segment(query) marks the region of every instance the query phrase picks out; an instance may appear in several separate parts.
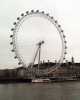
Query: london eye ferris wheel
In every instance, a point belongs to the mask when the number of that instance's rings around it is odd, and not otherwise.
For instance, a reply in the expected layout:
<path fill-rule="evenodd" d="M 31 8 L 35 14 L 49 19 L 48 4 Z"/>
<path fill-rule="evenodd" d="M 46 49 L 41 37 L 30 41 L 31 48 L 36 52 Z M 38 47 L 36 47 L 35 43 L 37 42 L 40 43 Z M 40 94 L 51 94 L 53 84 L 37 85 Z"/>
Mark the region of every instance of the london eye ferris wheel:
<path fill-rule="evenodd" d="M 13 49 L 11 51 L 15 53 L 14 59 L 18 59 L 18 63 L 19 65 L 24 67 L 29 68 L 29 66 L 31 66 L 31 70 L 36 63 L 38 67 L 39 70 L 40 63 L 45 60 L 45 63 L 48 60 L 50 60 L 50 62 L 54 62 L 55 59 L 57 62 L 54 66 L 47 69 L 43 70 L 43 73 L 49 73 L 53 71 L 59 67 L 60 67 L 60 65 L 65 59 L 65 55 L 67 54 L 66 49 L 67 49 L 66 42 L 66 38 L 64 34 L 64 32 L 61 27 L 62 26 L 58 24 L 57 20 L 53 19 L 55 18 L 51 16 L 43 11 L 35 10 L 37 11 L 32 10 L 29 12 L 30 11 L 26 11 L 25 15 L 23 12 L 21 15 L 21 17 L 18 17 L 16 22 L 12 23 L 14 24 L 14 27 L 10 30 L 12 31 L 12 35 L 10 35 L 10 38 L 13 40 L 9 43 L 12 45 Z"/>

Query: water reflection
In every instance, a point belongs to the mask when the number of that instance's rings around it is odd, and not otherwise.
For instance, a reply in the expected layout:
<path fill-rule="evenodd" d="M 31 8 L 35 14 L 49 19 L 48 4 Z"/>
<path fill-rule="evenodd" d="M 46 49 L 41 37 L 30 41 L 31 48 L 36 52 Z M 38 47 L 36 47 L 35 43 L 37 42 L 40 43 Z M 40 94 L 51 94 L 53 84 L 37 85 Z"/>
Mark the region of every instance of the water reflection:
<path fill-rule="evenodd" d="M 65 83 L 60 83 L 44 84 L 6 84 L 2 85 L 1 83 L 0 88 L 0 100 L 80 100 L 80 82 L 69 82 Z"/>

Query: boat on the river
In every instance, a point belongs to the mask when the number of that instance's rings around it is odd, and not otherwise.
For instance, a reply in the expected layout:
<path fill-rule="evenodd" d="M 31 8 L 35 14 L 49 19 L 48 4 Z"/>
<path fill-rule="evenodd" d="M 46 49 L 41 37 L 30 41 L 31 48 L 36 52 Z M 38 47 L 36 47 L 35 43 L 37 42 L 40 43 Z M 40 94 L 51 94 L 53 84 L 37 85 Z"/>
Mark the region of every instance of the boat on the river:
<path fill-rule="evenodd" d="M 32 83 L 49 83 L 50 81 L 50 79 L 32 79 Z"/>

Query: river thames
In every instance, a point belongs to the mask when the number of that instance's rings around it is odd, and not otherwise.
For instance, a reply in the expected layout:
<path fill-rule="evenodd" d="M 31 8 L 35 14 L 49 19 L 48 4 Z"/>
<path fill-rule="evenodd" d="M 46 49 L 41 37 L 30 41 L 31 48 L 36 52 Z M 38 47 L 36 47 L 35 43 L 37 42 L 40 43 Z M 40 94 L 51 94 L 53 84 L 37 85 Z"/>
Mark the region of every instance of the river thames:
<path fill-rule="evenodd" d="M 12 84 L 0 84 L 0 100 L 80 100 L 80 82 L 65 82 L 61 83 L 35 83 L 37 84 L 33 83 L 28 84 L 30 83 L 24 83 L 20 84 L 22 83 Z"/>

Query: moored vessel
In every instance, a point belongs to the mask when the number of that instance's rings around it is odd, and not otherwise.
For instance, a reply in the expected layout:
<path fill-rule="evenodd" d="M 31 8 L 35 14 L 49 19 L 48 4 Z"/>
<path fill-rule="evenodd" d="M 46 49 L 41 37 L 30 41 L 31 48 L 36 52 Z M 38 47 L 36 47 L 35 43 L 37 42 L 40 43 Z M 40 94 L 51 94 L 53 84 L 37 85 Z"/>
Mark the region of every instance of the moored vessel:
<path fill-rule="evenodd" d="M 50 79 L 34 79 L 33 78 L 32 83 L 49 83 L 50 81 Z"/>

